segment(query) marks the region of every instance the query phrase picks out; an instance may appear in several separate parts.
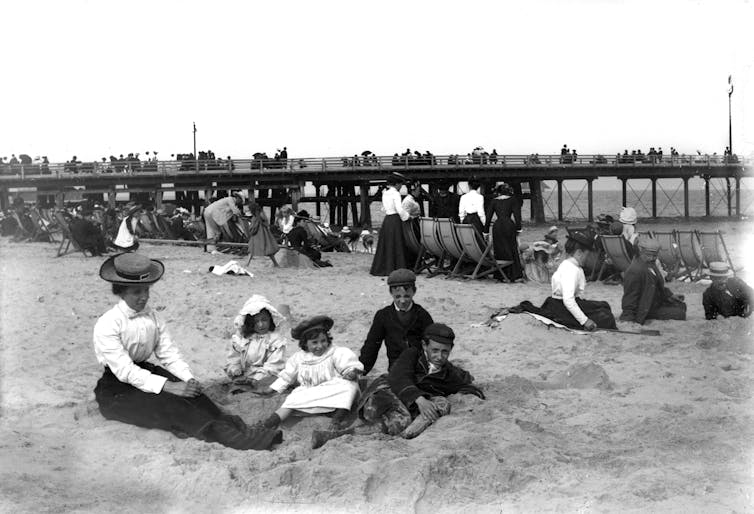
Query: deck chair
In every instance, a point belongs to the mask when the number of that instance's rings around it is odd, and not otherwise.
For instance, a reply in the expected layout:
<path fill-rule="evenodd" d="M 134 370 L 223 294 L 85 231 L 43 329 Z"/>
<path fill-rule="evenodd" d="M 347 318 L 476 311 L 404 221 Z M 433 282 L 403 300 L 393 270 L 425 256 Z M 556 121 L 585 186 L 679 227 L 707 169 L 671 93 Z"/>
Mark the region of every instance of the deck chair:
<path fill-rule="evenodd" d="M 87 253 L 73 238 L 67 221 L 63 216 L 61 212 L 55 212 L 54 215 L 61 232 L 61 240 L 60 245 L 58 248 L 56 257 L 60 257 L 65 255 L 72 251 L 80 251 L 86 257 L 88 257 Z"/>
<path fill-rule="evenodd" d="M 431 255 L 435 260 L 435 264 L 434 269 L 428 270 L 430 277 L 440 274 L 446 274 L 451 271 L 444 264 L 447 254 L 440 241 L 437 231 L 437 224 L 435 219 L 424 217 L 420 219 L 420 241 L 427 254 Z"/>
<path fill-rule="evenodd" d="M 697 231 L 701 244 L 704 263 L 708 269 L 711 262 L 727 262 L 735 277 L 737 271 L 741 269 L 734 266 L 726 245 L 721 231 L 717 230 L 712 232 Z"/>
<path fill-rule="evenodd" d="M 460 266 L 465 262 L 473 262 L 464 255 L 464 250 L 457 238 L 452 219 L 448 218 L 436 218 L 437 232 L 440 244 L 450 258 L 454 261 L 453 268 L 445 278 L 450 278 L 459 275 Z"/>
<path fill-rule="evenodd" d="M 597 277 L 598 281 L 602 276 L 604 271 L 608 264 L 612 264 L 618 272 L 623 273 L 627 270 L 631 263 L 631 259 L 628 254 L 627 241 L 622 235 L 602 235 L 597 238 L 597 243 L 604 253 L 605 258 L 602 264 Z"/>
<path fill-rule="evenodd" d="M 20 241 L 24 241 L 28 240 L 33 241 L 34 234 L 32 229 L 26 226 L 23 222 L 19 214 L 15 210 L 11 210 L 11 218 L 16 222 L 16 227 L 13 236 L 13 240 L 17 242 Z"/>
<path fill-rule="evenodd" d="M 669 281 L 677 277 L 681 267 L 681 260 L 675 231 L 668 232 L 652 231 L 650 236 L 660 244 L 660 250 L 658 254 L 658 258 L 662 267 L 667 274 L 665 279 Z"/>
<path fill-rule="evenodd" d="M 470 275 L 463 275 L 464 277 L 474 279 L 480 278 L 497 271 L 502 276 L 504 281 L 508 282 L 509 280 L 503 269 L 513 263 L 513 261 L 505 260 L 496 260 L 493 253 L 491 240 L 482 247 L 478 231 L 473 225 L 463 224 L 454 224 L 453 226 L 458 240 L 463 250 L 464 258 L 476 263 L 476 266 Z M 463 260 L 459 260 L 458 267 Z"/>
<path fill-rule="evenodd" d="M 403 236 L 405 245 L 411 253 L 417 255 L 413 268 L 414 273 L 419 274 L 426 269 L 430 274 L 431 270 L 431 263 L 426 260 L 425 257 L 426 250 L 419 241 L 417 237 L 412 223 L 404 222 L 402 225 Z"/>
<path fill-rule="evenodd" d="M 679 279 L 683 279 L 688 278 L 694 281 L 701 279 L 704 265 L 704 259 L 701 242 L 699 238 L 699 234 L 694 230 L 676 230 L 677 242 L 680 256 L 685 269 L 683 273 L 679 275 Z"/>
<path fill-rule="evenodd" d="M 52 232 L 48 226 L 48 222 L 43 219 L 40 214 L 36 209 L 31 209 L 29 212 L 29 216 L 33 223 L 37 229 L 37 233 L 41 236 L 41 239 L 45 239 L 49 242 L 56 243 L 54 236 Z"/>

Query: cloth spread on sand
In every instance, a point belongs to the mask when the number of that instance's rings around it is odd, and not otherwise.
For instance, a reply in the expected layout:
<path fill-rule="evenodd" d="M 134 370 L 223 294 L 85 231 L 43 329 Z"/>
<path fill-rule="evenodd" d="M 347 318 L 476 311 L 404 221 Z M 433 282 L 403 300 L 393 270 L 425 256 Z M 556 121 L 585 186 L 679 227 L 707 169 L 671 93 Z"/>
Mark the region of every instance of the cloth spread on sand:
<path fill-rule="evenodd" d="M 538 314 L 513 308 L 513 310 L 506 308 L 504 308 L 499 311 L 492 314 L 488 320 L 481 324 L 494 328 L 510 314 L 513 313 L 525 313 L 548 326 L 548 328 L 551 326 L 558 328 L 564 329 L 576 334 L 591 334 L 588 331 L 571 328 Z"/>
<path fill-rule="evenodd" d="M 231 260 L 225 264 L 220 266 L 215 265 L 210 268 L 210 272 L 217 275 L 229 274 L 234 275 L 248 275 L 249 277 L 253 277 L 253 274 L 244 268 L 239 265 L 237 261 Z"/>

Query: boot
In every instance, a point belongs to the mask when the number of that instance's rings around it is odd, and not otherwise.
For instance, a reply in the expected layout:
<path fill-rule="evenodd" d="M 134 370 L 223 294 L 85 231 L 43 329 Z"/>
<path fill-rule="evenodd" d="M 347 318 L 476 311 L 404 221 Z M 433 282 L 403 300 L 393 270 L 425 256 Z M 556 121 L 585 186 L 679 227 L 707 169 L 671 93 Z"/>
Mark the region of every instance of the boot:
<path fill-rule="evenodd" d="M 423 415 L 418 415 L 412 422 L 408 427 L 404 429 L 400 436 L 406 439 L 411 439 L 416 437 L 422 433 L 427 428 L 433 423 L 430 419 Z"/>
<path fill-rule="evenodd" d="M 350 435 L 354 434 L 354 428 L 344 430 L 324 431 L 313 430 L 312 435 L 312 449 L 318 449 L 330 440 L 335 439 L 344 435 Z"/>
<path fill-rule="evenodd" d="M 277 413 L 272 413 L 267 419 L 263 421 L 262 426 L 265 428 L 273 429 L 278 427 L 281 423 L 281 419 Z"/>

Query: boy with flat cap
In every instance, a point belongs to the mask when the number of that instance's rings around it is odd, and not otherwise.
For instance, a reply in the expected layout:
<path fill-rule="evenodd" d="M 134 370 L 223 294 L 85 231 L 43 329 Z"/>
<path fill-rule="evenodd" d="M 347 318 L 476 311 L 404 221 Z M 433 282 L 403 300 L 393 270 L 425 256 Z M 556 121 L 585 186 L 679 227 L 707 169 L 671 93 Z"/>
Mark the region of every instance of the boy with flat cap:
<path fill-rule="evenodd" d="M 413 346 L 419 347 L 425 328 L 433 323 L 433 319 L 425 309 L 413 301 L 416 290 L 416 275 L 410 270 L 402 268 L 390 273 L 387 280 L 390 294 L 393 299 L 392 304 L 377 311 L 365 341 L 361 349 L 359 359 L 364 365 L 364 374 L 368 373 L 374 366 L 381 346 L 384 340 L 388 361 L 388 372 L 404 350 Z"/>
<path fill-rule="evenodd" d="M 624 274 L 623 281 L 622 313 L 620 317 L 621 321 L 628 321 L 644 324 L 647 319 L 676 320 L 686 320 L 686 305 L 682 296 L 676 295 L 665 286 L 665 281 L 655 263 L 660 249 L 659 241 L 649 238 L 639 238 L 638 243 L 639 253 L 633 259 L 630 265 Z"/>
<path fill-rule="evenodd" d="M 318 448 L 330 440 L 348 434 L 364 435 L 380 432 L 411 439 L 419 435 L 439 418 L 450 413 L 450 403 L 446 396 L 458 393 L 473 394 L 485 400 L 484 392 L 473 383 L 474 379 L 471 374 L 447 360 L 454 345 L 455 334 L 451 328 L 441 323 L 431 323 L 424 331 L 421 347 L 410 347 L 401 354 L 388 374 L 380 375 L 364 392 L 359 406 L 366 424 L 350 429 L 334 431 L 314 431 L 312 437 L 312 448 Z"/>

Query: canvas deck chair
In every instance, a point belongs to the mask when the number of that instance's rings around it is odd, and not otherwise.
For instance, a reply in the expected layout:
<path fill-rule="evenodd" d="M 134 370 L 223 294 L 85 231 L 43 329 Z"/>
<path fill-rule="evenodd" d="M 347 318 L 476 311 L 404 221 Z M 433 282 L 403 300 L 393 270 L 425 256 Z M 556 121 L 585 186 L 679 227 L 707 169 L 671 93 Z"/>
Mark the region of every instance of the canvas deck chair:
<path fill-rule="evenodd" d="M 631 263 L 631 258 L 628 253 L 628 243 L 622 235 L 602 235 L 597 238 L 597 243 L 604 253 L 604 259 L 597 277 L 598 281 L 602 276 L 608 264 L 612 264 L 618 272 L 622 274 L 627 270 Z"/>
<path fill-rule="evenodd" d="M 419 274 L 426 269 L 431 274 L 431 264 L 425 258 L 426 250 L 419 241 L 414 230 L 412 223 L 404 222 L 402 225 L 402 229 L 405 245 L 411 253 L 417 255 L 413 268 L 414 273 Z"/>
<path fill-rule="evenodd" d="M 676 235 L 675 231 L 666 232 L 656 231 L 650 232 L 652 238 L 656 240 L 660 245 L 660 250 L 658 254 L 658 258 L 661 265 L 667 274 L 665 279 L 669 281 L 677 277 L 681 267 L 681 260 L 676 239 Z"/>
<path fill-rule="evenodd" d="M 444 265 L 447 254 L 440 242 L 439 236 L 437 230 L 436 220 L 434 218 L 422 217 L 420 220 L 420 241 L 427 254 L 431 255 L 435 260 L 434 265 L 434 269 L 428 269 L 430 277 L 440 274 L 447 274 L 450 270 Z"/>
<path fill-rule="evenodd" d="M 717 230 L 712 232 L 697 231 L 701 244 L 704 263 L 708 269 L 711 262 L 727 262 L 735 277 L 737 271 L 740 271 L 741 267 L 735 267 L 728 251 L 721 231 Z"/>
<path fill-rule="evenodd" d="M 465 257 L 463 248 L 458 241 L 451 218 L 436 218 L 437 232 L 440 243 L 446 253 L 453 261 L 453 268 L 445 278 L 450 278 L 459 275 L 460 266 L 465 262 L 471 262 L 471 259 Z"/>
<path fill-rule="evenodd" d="M 65 255 L 72 251 L 80 251 L 86 257 L 88 257 L 87 252 L 82 248 L 79 245 L 73 238 L 68 224 L 61 212 L 56 212 L 54 216 L 61 231 L 61 241 L 57 251 L 57 258 Z"/>
<path fill-rule="evenodd" d="M 460 244 L 463 249 L 463 254 L 465 258 L 477 264 L 472 273 L 462 276 L 473 279 L 481 278 L 497 271 L 502 277 L 504 281 L 509 282 L 508 278 L 504 271 L 504 268 L 513 264 L 513 261 L 505 260 L 496 260 L 493 254 L 492 245 L 492 241 L 486 242 L 483 247 L 478 232 L 474 225 L 458 224 L 454 224 L 454 229 Z M 462 263 L 461 259 L 456 267 Z"/>
<path fill-rule="evenodd" d="M 49 222 L 43 219 L 39 211 L 35 209 L 31 209 L 29 212 L 29 215 L 33 223 L 38 227 L 39 233 L 43 235 L 47 238 L 49 242 L 55 243 L 56 241 L 54 235 L 49 226 Z"/>
<path fill-rule="evenodd" d="M 693 230 L 675 230 L 679 252 L 684 268 L 683 272 L 679 274 L 679 279 L 683 279 L 688 278 L 694 281 L 701 279 L 704 265 L 704 257 L 702 251 L 702 245 L 697 232 Z"/>

